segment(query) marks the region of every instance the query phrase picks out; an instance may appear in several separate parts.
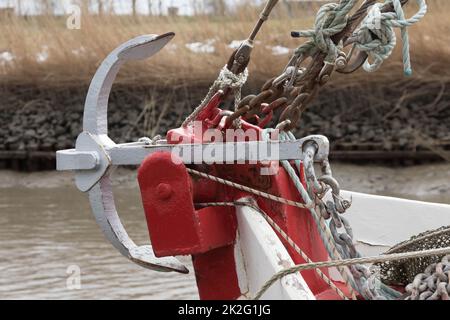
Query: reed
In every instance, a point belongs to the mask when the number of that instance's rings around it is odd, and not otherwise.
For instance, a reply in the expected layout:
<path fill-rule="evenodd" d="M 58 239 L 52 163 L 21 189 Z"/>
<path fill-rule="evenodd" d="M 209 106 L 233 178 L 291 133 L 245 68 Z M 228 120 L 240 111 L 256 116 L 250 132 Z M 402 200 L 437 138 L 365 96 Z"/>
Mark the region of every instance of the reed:
<path fill-rule="evenodd" d="M 70 30 L 66 28 L 66 17 L 44 16 L 29 17 L 7 16 L 1 18 L 0 47 L 0 54 L 7 52 L 13 55 L 14 59 L 8 62 L 0 57 L 0 72 L 2 85 L 30 85 L 44 87 L 62 86 L 67 87 L 84 85 L 88 83 L 99 64 L 106 55 L 119 44 L 137 35 L 149 33 L 159 34 L 172 31 L 177 34 L 176 38 L 159 54 L 149 61 L 132 63 L 124 67 L 119 76 L 118 82 L 125 85 L 152 85 L 165 86 L 206 85 L 215 78 L 219 70 L 228 59 L 233 50 L 227 46 L 233 41 L 245 39 L 257 18 L 259 8 L 246 5 L 235 13 L 220 17 L 203 15 L 190 17 L 92 15 L 83 11 L 81 30 Z M 450 75 L 448 65 L 450 61 L 450 26 L 447 22 L 450 11 L 450 2 L 446 0 L 429 0 L 429 14 L 420 24 L 410 29 L 413 65 L 416 71 L 415 78 L 432 81 L 446 81 Z M 250 70 L 251 80 L 258 83 L 280 72 L 288 59 L 288 55 L 272 55 L 272 47 L 279 46 L 294 48 L 304 41 L 290 38 L 290 30 L 311 28 L 314 17 L 313 10 L 289 12 L 280 8 L 271 20 L 264 26 L 253 54 Z M 389 66 L 371 76 L 372 80 L 393 81 L 393 75 L 401 79 L 402 69 L 400 63 L 400 47 L 388 62 Z M 211 43 L 215 51 L 211 53 L 194 53 L 185 45 L 194 42 Z M 345 76 L 348 81 L 344 84 L 340 81 L 334 85 L 351 85 L 352 81 L 358 82 L 368 77 L 360 72 L 353 76 Z M 415 5 L 411 2 L 409 11 L 414 9 Z"/>

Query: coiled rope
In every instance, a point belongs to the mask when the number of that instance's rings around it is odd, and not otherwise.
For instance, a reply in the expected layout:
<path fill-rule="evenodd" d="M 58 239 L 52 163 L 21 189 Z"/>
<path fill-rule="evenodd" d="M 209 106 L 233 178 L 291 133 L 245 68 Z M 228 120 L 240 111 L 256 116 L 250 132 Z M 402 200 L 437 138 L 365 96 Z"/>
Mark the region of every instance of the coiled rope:
<path fill-rule="evenodd" d="M 359 27 L 355 30 L 356 40 L 354 47 L 367 53 L 369 57 L 363 67 L 366 72 L 373 72 L 379 69 L 385 60 L 390 57 L 397 43 L 397 39 L 394 28 L 400 28 L 403 47 L 402 53 L 403 57 L 404 73 L 408 76 L 412 75 L 409 39 L 407 28 L 417 23 L 424 17 L 427 12 L 427 6 L 425 0 L 416 0 L 419 7 L 419 11 L 407 20 L 400 0 L 385 0 L 384 3 L 376 3 L 369 9 L 367 14 Z M 333 42 L 332 37 L 342 31 L 347 26 L 348 18 L 348 14 L 355 5 L 357 1 L 353 0 L 341 0 L 339 4 L 333 3 L 326 4 L 321 7 L 317 14 L 313 30 L 306 30 L 294 32 L 296 37 L 300 37 L 311 38 L 311 40 L 303 44 L 296 49 L 295 53 L 297 57 L 304 56 L 312 56 L 318 51 L 322 52 L 326 54 L 325 62 L 334 64 L 342 47 L 342 43 L 336 44 Z M 394 8 L 394 12 L 381 12 L 382 7 L 391 2 Z"/>

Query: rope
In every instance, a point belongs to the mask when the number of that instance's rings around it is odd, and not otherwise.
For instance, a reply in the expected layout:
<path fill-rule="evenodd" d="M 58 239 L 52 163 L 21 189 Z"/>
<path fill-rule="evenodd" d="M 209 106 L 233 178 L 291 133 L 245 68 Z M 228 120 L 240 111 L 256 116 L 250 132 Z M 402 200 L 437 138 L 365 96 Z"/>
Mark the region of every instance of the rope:
<path fill-rule="evenodd" d="M 355 266 L 344 270 L 338 268 L 343 278 L 347 285 L 349 284 L 367 299 L 374 299 L 386 297 L 390 298 L 395 298 L 399 296 L 395 291 L 381 283 L 379 285 L 381 291 L 377 292 L 376 286 L 377 279 L 368 279 L 365 275 L 370 273 L 366 270 L 364 266 Z M 347 256 L 351 253 L 335 242 L 336 238 L 325 221 L 326 217 L 322 214 L 317 218 L 317 214 L 315 211 L 311 211 L 315 220 L 322 240 L 326 247 L 331 259 L 348 258 L 353 258 L 360 257 L 360 255 L 353 246 L 354 255 Z M 288 169 L 297 181 L 297 185 L 300 189 L 299 191 L 307 197 L 310 195 L 304 189 L 293 169 L 288 167 Z M 321 169 L 326 171 L 322 172 L 331 177 L 332 173 L 327 160 L 321 165 L 326 165 Z M 287 132 L 282 135 L 281 139 L 295 139 L 295 136 L 291 132 Z M 312 162 L 315 153 L 309 154 L 312 150 L 305 149 L 306 155 L 304 162 L 308 160 L 309 156 Z M 296 161 L 296 165 L 300 167 L 300 161 Z M 316 199 L 321 203 L 321 199 L 316 196 Z M 333 192 L 333 197 L 335 197 L 334 190 Z M 339 203 L 335 203 L 336 207 Z M 345 270 L 346 274 L 342 274 Z"/>
<path fill-rule="evenodd" d="M 256 300 L 260 299 L 265 292 L 276 282 L 284 277 L 293 273 L 311 269 L 320 268 L 356 265 L 356 264 L 381 263 L 391 261 L 405 260 L 431 256 L 445 255 L 450 254 L 450 246 L 445 248 L 435 249 L 394 254 L 390 255 L 381 255 L 377 257 L 371 257 L 350 259 L 333 261 L 322 262 L 301 264 L 281 271 L 271 277 L 257 293 L 254 299 Z"/>
<path fill-rule="evenodd" d="M 355 5 L 358 0 L 341 0 L 339 4 L 331 3 L 323 5 L 319 10 L 315 20 L 314 30 L 306 30 L 295 32 L 295 37 L 306 37 L 312 39 L 295 50 L 296 56 L 307 55 L 311 56 L 318 50 L 327 54 L 327 55 L 324 61 L 329 63 L 334 64 L 338 55 L 338 46 L 332 41 L 331 37 L 340 32 L 347 26 L 348 18 L 348 14 Z"/>
<path fill-rule="evenodd" d="M 300 208 L 309 209 L 314 207 L 314 203 L 304 204 L 299 202 L 293 201 L 279 197 L 245 186 L 238 184 L 234 182 L 219 178 L 190 168 L 185 169 L 190 173 L 210 180 L 227 186 L 253 194 L 257 196 L 287 205 L 296 207 Z"/>
<path fill-rule="evenodd" d="M 263 217 L 274 230 L 279 233 L 282 237 L 307 263 L 314 263 L 307 255 L 287 234 L 275 221 L 255 204 L 253 204 L 250 202 L 245 202 L 237 201 L 235 202 L 220 202 L 204 203 L 196 204 L 196 206 L 206 207 L 217 206 L 246 206 L 252 208 L 261 214 Z M 344 300 L 348 300 L 348 297 L 333 283 L 331 279 L 318 268 L 315 271 L 324 282 L 328 285 Z"/>
<path fill-rule="evenodd" d="M 372 62 L 366 61 L 363 67 L 368 72 L 373 72 L 379 69 L 385 60 L 390 57 L 395 47 L 397 42 L 394 28 L 400 28 L 403 47 L 402 53 L 403 57 L 404 73 L 408 76 L 412 75 L 412 71 L 410 54 L 409 37 L 407 28 L 418 22 L 424 17 L 427 12 L 427 6 L 425 0 L 415 0 L 420 8 L 416 14 L 410 18 L 406 19 L 400 0 L 386 0 L 384 4 L 378 2 L 372 6 L 367 15 L 356 32 L 357 36 L 357 40 L 355 44 L 356 48 L 367 53 Z M 387 3 L 392 3 L 394 8 L 394 12 L 381 12 L 381 8 Z"/>
<path fill-rule="evenodd" d="M 218 77 L 209 90 L 208 93 L 197 108 L 189 115 L 183 123 L 182 126 L 185 127 L 195 120 L 199 114 L 208 104 L 212 98 L 219 90 L 223 90 L 227 88 L 231 89 L 234 93 L 235 97 L 235 109 L 236 109 L 241 99 L 241 88 L 246 82 L 248 78 L 248 69 L 246 69 L 240 74 L 236 75 L 229 70 L 225 64 L 220 73 Z"/>

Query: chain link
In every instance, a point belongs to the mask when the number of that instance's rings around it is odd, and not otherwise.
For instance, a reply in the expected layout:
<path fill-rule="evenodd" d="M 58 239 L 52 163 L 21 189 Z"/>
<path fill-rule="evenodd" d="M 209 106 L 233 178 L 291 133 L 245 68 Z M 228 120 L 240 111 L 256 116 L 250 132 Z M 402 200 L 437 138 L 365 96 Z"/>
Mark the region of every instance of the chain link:
<path fill-rule="evenodd" d="M 339 183 L 333 176 L 331 166 L 328 160 L 323 161 L 320 165 L 323 176 L 317 177 L 314 167 L 315 146 L 312 144 L 305 147 L 305 157 L 303 162 L 308 190 L 311 198 L 314 199 L 315 206 L 322 218 L 329 222 L 328 226 L 337 250 L 343 259 L 356 259 L 361 257 L 355 245 L 353 231 L 349 222 L 344 216 L 347 210 L 351 207 L 352 201 L 345 199 L 340 195 L 341 191 Z M 399 294 L 383 285 L 380 280 L 379 272 L 375 269 L 360 264 L 358 265 L 353 265 L 349 268 L 354 280 L 355 289 L 363 295 L 366 299 L 375 300 L 381 300 L 390 297 L 396 298 Z M 325 202 L 324 197 L 330 190 L 333 201 Z"/>
<path fill-rule="evenodd" d="M 331 7 L 325 7 L 322 18 L 324 23 L 330 24 L 326 26 L 316 25 L 316 29 L 292 33 L 293 37 L 306 36 L 314 38 L 299 47 L 291 57 L 282 74 L 267 81 L 263 86 L 259 94 L 247 96 L 241 100 L 235 111 L 230 117 L 229 124 L 239 118 L 264 128 L 273 120 L 275 113 L 279 115 L 277 128 L 284 131 L 289 131 L 298 127 L 302 115 L 316 95 L 320 88 L 327 84 L 335 71 L 346 74 L 354 72 L 364 65 L 368 57 L 367 53 L 355 49 L 354 45 L 358 38 L 354 36 L 361 22 L 367 15 L 368 11 L 376 1 L 370 0 L 364 2 L 358 10 L 350 17 L 343 16 L 336 20 L 338 5 L 346 14 L 355 5 L 356 1 L 342 1 L 338 4 L 330 4 Z M 391 2 L 387 2 L 380 7 L 380 12 L 392 12 L 394 9 Z M 348 54 L 343 50 L 348 47 Z M 408 1 L 401 0 L 402 5 Z"/>
<path fill-rule="evenodd" d="M 450 255 L 443 257 L 441 262 L 432 264 L 422 273 L 416 276 L 413 282 L 406 287 L 407 297 L 406 295 L 405 300 L 450 300 Z"/>

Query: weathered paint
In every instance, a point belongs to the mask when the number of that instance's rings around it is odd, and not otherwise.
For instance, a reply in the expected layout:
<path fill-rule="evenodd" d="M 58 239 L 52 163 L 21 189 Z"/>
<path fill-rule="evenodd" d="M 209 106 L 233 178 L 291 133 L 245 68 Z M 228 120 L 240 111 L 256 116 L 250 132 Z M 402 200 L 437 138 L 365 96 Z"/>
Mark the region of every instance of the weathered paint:
<path fill-rule="evenodd" d="M 248 264 L 255 266 L 259 264 L 247 246 L 252 234 L 260 234 L 254 230 L 239 231 L 239 244 L 237 248 L 235 240 L 236 230 L 218 218 L 223 207 L 212 207 L 194 211 L 193 203 L 218 202 L 234 201 L 249 196 L 247 193 L 219 184 L 208 179 L 195 177 L 190 181 L 184 165 L 179 161 L 175 165 L 170 154 L 162 152 L 149 155 L 139 171 L 139 181 L 151 237 L 157 256 L 184 254 L 192 254 L 199 292 L 201 299 L 234 299 L 247 296 L 251 283 L 255 283 L 255 279 L 244 280 Z M 282 167 L 273 162 L 268 164 L 246 165 L 201 165 L 200 171 L 295 201 L 301 201 L 297 191 Z M 307 210 L 275 203 L 261 198 L 257 198 L 258 205 L 274 219 L 314 261 L 325 261 L 328 256 L 315 227 L 313 219 Z M 314 271 L 304 271 L 302 275 L 303 283 L 294 276 L 281 281 L 283 295 L 287 298 L 296 295 L 288 290 L 307 290 L 313 295 L 338 298 Z M 258 245 L 260 254 L 276 260 L 279 268 L 304 262 L 302 258 L 270 228 L 265 228 L 265 236 L 277 241 L 284 246 L 282 251 L 278 250 L 272 258 L 272 246 L 267 247 L 266 243 Z M 168 144 L 179 144 L 181 140 L 193 143 L 203 143 L 202 136 L 196 135 L 196 131 L 190 126 L 172 130 L 167 134 Z M 203 126 L 207 128 L 216 114 L 220 100 L 216 99 L 216 105 L 209 103 L 210 118 L 205 110 L 201 113 Z M 178 193 L 169 199 L 165 196 L 163 200 L 157 200 L 157 187 L 165 183 Z M 260 175 L 262 166 L 266 169 L 279 169 L 277 174 L 269 176 Z M 223 236 L 218 243 L 213 239 L 219 235 L 230 235 L 230 231 L 234 232 L 232 246 L 228 236 Z M 204 229 L 202 225 L 202 215 L 210 217 L 210 225 Z M 328 151 L 328 139 L 320 139 L 324 152 Z M 256 128 L 243 121 L 242 125 L 243 131 Z M 215 232 L 205 232 L 209 228 Z M 257 238 L 255 242 L 260 242 L 262 238 Z M 302 299 L 309 298 L 303 294 Z M 251 273 L 257 272 L 254 267 Z M 301 166 L 299 172 L 304 172 Z M 264 253 L 266 249 L 271 253 Z M 246 232 L 250 232 L 247 238 Z"/>
<path fill-rule="evenodd" d="M 191 179 L 183 163 L 178 164 L 173 161 L 170 153 L 161 152 L 154 154 L 146 159 L 139 169 L 138 178 L 144 208 L 151 240 L 156 256 L 162 257 L 167 256 L 200 254 L 234 244 L 236 224 L 233 207 L 224 207 L 206 208 L 196 211 L 193 204 L 193 191 Z"/>
<path fill-rule="evenodd" d="M 109 96 L 114 82 L 119 71 L 123 64 L 129 61 L 135 61 L 150 58 L 161 50 L 175 35 L 174 33 L 168 33 L 163 35 L 145 35 L 139 36 L 123 44 L 110 53 L 100 66 L 93 78 L 88 92 L 85 104 L 83 124 L 83 130 L 95 135 L 108 135 L 108 124 L 107 117 Z"/>
<path fill-rule="evenodd" d="M 140 164 L 144 158 L 159 151 L 175 147 L 164 143 L 157 146 L 143 144 L 134 144 L 118 145 L 108 137 L 107 115 L 109 95 L 114 81 L 122 65 L 128 61 L 148 58 L 155 54 L 173 38 L 174 34 L 169 33 L 161 36 L 149 35 L 137 37 L 125 43 L 113 51 L 103 62 L 97 71 L 91 83 L 85 105 L 83 131 L 77 139 L 76 149 L 57 152 L 57 167 L 61 170 L 74 170 L 77 187 L 84 192 L 88 192 L 95 218 L 107 238 L 119 252 L 137 264 L 156 270 L 186 272 L 186 268 L 173 257 L 161 259 L 156 258 L 151 246 L 137 247 L 125 230 L 115 207 L 109 172 L 112 167 L 117 165 Z M 199 247 L 195 250 L 185 243 L 189 249 L 179 249 L 176 253 L 188 252 L 195 255 L 229 244 L 234 240 L 230 232 L 224 232 L 227 228 L 211 228 L 219 221 L 223 221 L 224 217 L 221 213 L 225 209 L 204 209 L 197 212 L 192 209 L 192 199 L 178 202 L 191 207 L 190 213 L 195 212 L 199 227 L 203 229 L 199 238 Z M 314 140 L 319 146 L 317 157 L 323 157 L 328 153 L 329 145 L 328 140 L 321 136 L 313 136 L 293 142 L 275 142 L 280 146 L 280 159 L 297 159 L 302 157 L 302 146 L 305 141 Z M 220 113 L 218 106 L 222 97 L 220 93 L 210 102 L 210 107 L 200 114 L 205 124 L 209 122 Z M 245 175 L 254 181 L 254 186 L 261 187 L 264 183 L 268 189 L 271 185 L 270 179 L 256 177 L 255 173 L 259 173 L 258 166 L 245 166 L 240 168 L 244 172 L 251 168 L 257 168 L 249 175 Z M 236 160 L 272 160 L 268 158 L 263 159 L 249 151 L 245 155 L 235 154 Z M 170 192 L 163 187 L 155 192 L 165 199 L 170 198 Z M 243 145 L 248 149 L 253 145 L 269 143 L 261 141 L 252 141 Z M 260 128 L 244 122 L 243 128 L 260 130 Z M 175 130 L 168 133 L 169 143 L 178 143 L 170 140 Z M 211 184 L 206 184 L 207 190 L 216 190 Z M 190 152 L 195 146 L 184 146 Z M 197 194 L 202 194 L 201 187 L 197 189 Z M 162 249 L 158 255 L 167 254 Z M 165 184 L 167 188 L 172 188 L 171 184 Z M 226 143 L 236 145 L 235 141 Z M 226 194 L 222 187 L 222 195 Z M 172 246 L 170 251 L 176 252 Z M 210 234 L 205 239 L 204 234 Z"/>
<path fill-rule="evenodd" d="M 156 258 L 151 247 L 152 246 L 137 246 L 128 235 L 119 218 L 114 202 L 112 186 L 109 176 L 105 176 L 94 187 L 89 193 L 89 200 L 96 220 L 102 231 L 111 243 L 122 255 L 141 266 L 152 270 L 169 272 L 174 271 L 182 273 L 187 273 L 188 269 L 176 259 L 172 257 Z"/>
<path fill-rule="evenodd" d="M 244 296 L 249 298 L 253 297 L 269 278 L 278 272 L 284 269 L 295 265 L 291 257 L 277 235 L 263 217 L 253 209 L 248 207 L 238 207 L 236 211 L 237 215 L 239 236 L 236 245 L 239 249 L 235 251 L 242 254 L 242 257 L 235 255 L 235 261 L 241 261 L 236 266 L 239 282 L 243 288 L 247 289 L 247 292 L 243 292 Z M 315 300 L 314 296 L 300 273 L 287 276 L 273 285 L 262 297 L 262 299 L 273 300 Z"/>

